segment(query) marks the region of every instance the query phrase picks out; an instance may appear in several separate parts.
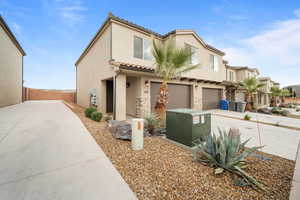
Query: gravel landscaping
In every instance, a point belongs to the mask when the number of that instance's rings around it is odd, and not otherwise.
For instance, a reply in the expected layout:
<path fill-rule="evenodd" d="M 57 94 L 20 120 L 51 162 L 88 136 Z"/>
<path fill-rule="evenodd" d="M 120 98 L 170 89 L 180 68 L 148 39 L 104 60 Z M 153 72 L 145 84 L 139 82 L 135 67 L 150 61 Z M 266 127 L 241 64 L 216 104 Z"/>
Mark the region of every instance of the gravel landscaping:
<path fill-rule="evenodd" d="M 256 180 L 265 185 L 267 192 L 257 191 L 248 186 L 243 187 L 235 186 L 233 182 L 233 178 L 231 174 L 226 172 L 220 175 L 214 175 L 213 169 L 200 163 L 193 161 L 191 151 L 174 144 L 161 137 L 146 137 L 144 143 L 144 149 L 139 151 L 131 151 L 131 142 L 118 140 L 113 138 L 107 128 L 107 122 L 96 122 L 89 119 L 84 116 L 84 109 L 76 105 L 70 107 L 78 116 L 87 128 L 96 141 L 137 196 L 140 200 L 149 199 L 185 199 L 189 200 L 194 199 L 214 199 L 218 200 L 231 199 L 288 199 L 291 186 L 291 182 L 295 163 L 293 161 L 264 153 L 258 153 L 272 159 L 263 161 L 256 157 L 247 158 L 248 166 L 245 171 L 254 177 Z"/>

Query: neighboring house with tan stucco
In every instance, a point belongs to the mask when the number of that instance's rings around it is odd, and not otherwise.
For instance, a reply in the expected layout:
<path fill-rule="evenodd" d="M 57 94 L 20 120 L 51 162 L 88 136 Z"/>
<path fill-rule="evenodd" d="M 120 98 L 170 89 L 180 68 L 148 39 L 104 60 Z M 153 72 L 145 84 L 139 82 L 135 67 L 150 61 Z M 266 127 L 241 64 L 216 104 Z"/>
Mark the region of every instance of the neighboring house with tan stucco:
<path fill-rule="evenodd" d="M 239 83 L 243 81 L 248 78 L 254 77 L 258 79 L 260 82 L 264 84 L 264 85 L 259 91 L 257 94 L 254 94 L 254 104 L 258 107 L 268 106 L 270 105 L 271 95 L 271 88 L 274 87 L 280 87 L 280 84 L 272 80 L 268 77 L 258 77 L 260 74 L 258 69 L 256 68 L 252 68 L 245 66 L 231 66 L 226 62 L 225 61 L 226 71 L 226 96 L 228 100 L 233 101 L 245 101 L 245 91 L 242 90 L 237 87 L 237 83 Z"/>
<path fill-rule="evenodd" d="M 23 56 L 26 56 L 24 51 L 4 20 L 0 14 L 0 107 L 21 103 L 22 101 L 23 76 Z"/>
<path fill-rule="evenodd" d="M 90 97 L 89 92 L 96 91 L 98 110 L 104 113 L 114 113 L 116 120 L 125 120 L 127 115 L 138 117 L 144 117 L 152 112 L 157 96 L 161 79 L 154 74 L 155 67 L 151 52 L 152 44 L 153 39 L 162 43 L 173 39 L 177 47 L 188 47 L 193 53 L 191 60 L 193 64 L 199 63 L 200 67 L 183 75 L 180 80 L 174 80 L 169 82 L 169 99 L 168 108 L 191 108 L 203 110 L 218 108 L 220 100 L 225 96 L 225 86 L 223 82 L 226 78 L 226 69 L 222 59 L 225 53 L 209 45 L 193 30 L 175 30 L 163 35 L 155 32 L 110 14 L 107 18 L 75 64 L 76 68 L 76 81 L 77 103 L 82 106 L 87 107 L 90 103 Z"/>

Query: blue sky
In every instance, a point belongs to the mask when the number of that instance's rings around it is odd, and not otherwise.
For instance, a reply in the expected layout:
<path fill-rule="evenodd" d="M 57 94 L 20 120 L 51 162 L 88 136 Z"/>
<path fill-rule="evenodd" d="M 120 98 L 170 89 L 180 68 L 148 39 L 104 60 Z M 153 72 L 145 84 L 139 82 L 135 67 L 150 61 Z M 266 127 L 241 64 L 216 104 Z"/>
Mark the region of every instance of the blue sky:
<path fill-rule="evenodd" d="M 194 29 L 208 43 L 226 52 L 226 59 L 233 65 L 246 65 L 259 68 L 262 76 L 270 76 L 283 85 L 300 83 L 299 77 L 300 71 L 300 0 L 291 1 L 273 0 L 243 0 L 185 1 L 155 0 L 151 1 L 135 0 L 126 1 L 74 0 L 0 0 L 0 14 L 4 17 L 26 52 L 24 77 L 26 86 L 35 88 L 56 89 L 70 89 L 75 88 L 75 72 L 74 63 L 104 20 L 110 11 L 116 15 L 160 33 L 165 33 L 175 29 Z"/>

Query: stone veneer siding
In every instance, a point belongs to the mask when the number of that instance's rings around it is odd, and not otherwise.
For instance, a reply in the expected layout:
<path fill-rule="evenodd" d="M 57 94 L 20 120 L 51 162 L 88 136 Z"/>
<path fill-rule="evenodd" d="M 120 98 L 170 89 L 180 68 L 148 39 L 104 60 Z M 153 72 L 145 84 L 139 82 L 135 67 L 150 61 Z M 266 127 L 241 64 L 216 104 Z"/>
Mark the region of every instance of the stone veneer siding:
<path fill-rule="evenodd" d="M 225 97 L 225 86 L 210 84 L 194 83 L 182 81 L 178 82 L 179 81 L 173 83 L 178 83 L 191 85 L 192 90 L 191 95 L 192 95 L 191 102 L 192 109 L 201 110 L 202 110 L 202 88 L 215 88 L 222 89 L 223 93 L 223 97 Z M 150 83 L 146 84 L 143 84 L 146 79 L 147 78 L 143 78 L 143 81 L 141 81 L 142 85 L 142 96 L 136 98 L 136 117 L 143 117 L 141 118 L 148 116 L 151 112 L 151 108 L 150 87 Z M 152 80 L 148 80 L 150 82 Z"/>

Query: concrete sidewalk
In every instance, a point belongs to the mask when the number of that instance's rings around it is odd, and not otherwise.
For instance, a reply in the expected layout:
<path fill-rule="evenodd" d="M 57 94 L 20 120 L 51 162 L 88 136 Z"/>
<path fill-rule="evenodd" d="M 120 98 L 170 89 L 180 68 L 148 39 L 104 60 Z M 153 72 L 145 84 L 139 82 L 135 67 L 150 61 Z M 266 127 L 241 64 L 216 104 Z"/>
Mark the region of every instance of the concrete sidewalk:
<path fill-rule="evenodd" d="M 299 142 L 298 148 L 296 162 L 294 172 L 292 183 L 292 186 L 290 194 L 290 200 L 299 200 L 300 198 L 300 144 Z"/>
<path fill-rule="evenodd" d="M 274 124 L 275 125 L 281 125 L 290 127 L 299 128 L 300 130 L 300 119 L 291 118 L 282 116 L 270 115 L 258 113 L 248 112 L 243 113 L 230 111 L 222 110 L 212 110 L 211 112 L 214 114 L 222 115 L 224 116 L 233 117 L 241 119 L 243 119 L 246 114 L 250 115 L 251 116 L 251 120 L 256 121 Z"/>
<path fill-rule="evenodd" d="M 268 125 L 263 124 L 259 124 L 252 122 L 214 115 L 212 115 L 212 130 L 216 133 L 218 132 L 218 128 L 224 129 L 228 129 L 232 127 L 240 129 L 242 139 L 243 141 L 247 139 L 251 138 L 247 146 L 249 147 L 256 146 L 261 146 L 259 145 L 265 146 L 261 151 L 275 155 L 292 160 L 295 160 L 297 149 L 298 143 L 300 139 L 300 131 L 293 130 L 285 128 Z M 260 133 L 260 140 L 259 137 L 259 131 Z"/>
<path fill-rule="evenodd" d="M 77 116 L 62 103 L 58 101 L 43 101 L 39 102 L 28 102 L 21 104 L 0 109 L 0 157 L 1 161 L 0 170 L 0 199 L 11 200 L 48 200 L 61 199 L 84 200 L 95 200 L 103 199 L 107 200 L 124 199 L 136 199 L 134 194 L 86 129 Z"/>

